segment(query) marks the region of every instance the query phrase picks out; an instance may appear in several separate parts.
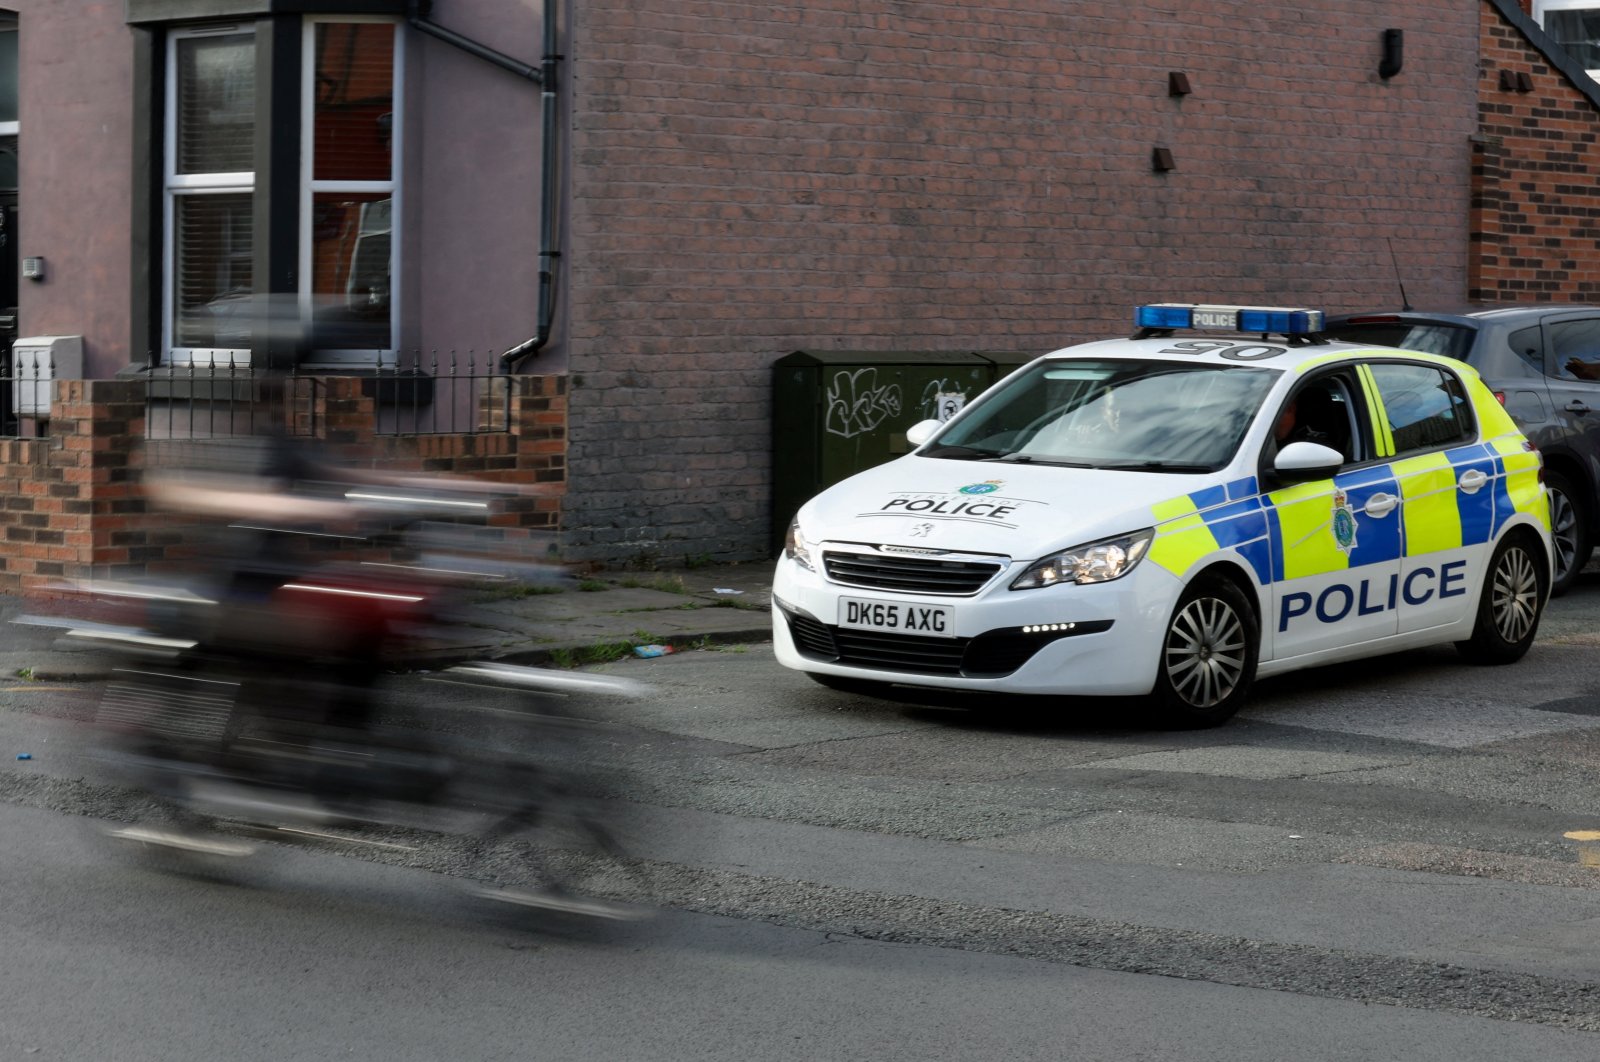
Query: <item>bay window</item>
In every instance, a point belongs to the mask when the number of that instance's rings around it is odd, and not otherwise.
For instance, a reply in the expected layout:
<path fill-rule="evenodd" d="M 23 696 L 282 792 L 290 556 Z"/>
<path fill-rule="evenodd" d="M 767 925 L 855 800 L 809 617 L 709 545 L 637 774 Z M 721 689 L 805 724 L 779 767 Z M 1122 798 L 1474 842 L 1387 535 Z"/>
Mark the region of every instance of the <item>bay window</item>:
<path fill-rule="evenodd" d="M 280 343 L 292 331 L 297 363 L 373 366 L 393 363 L 399 322 L 394 279 L 397 274 L 399 107 L 402 67 L 398 23 L 393 18 L 308 15 L 289 24 L 278 19 L 170 30 L 166 36 L 162 178 L 161 339 L 169 361 L 180 364 L 262 364 L 266 342 Z"/>

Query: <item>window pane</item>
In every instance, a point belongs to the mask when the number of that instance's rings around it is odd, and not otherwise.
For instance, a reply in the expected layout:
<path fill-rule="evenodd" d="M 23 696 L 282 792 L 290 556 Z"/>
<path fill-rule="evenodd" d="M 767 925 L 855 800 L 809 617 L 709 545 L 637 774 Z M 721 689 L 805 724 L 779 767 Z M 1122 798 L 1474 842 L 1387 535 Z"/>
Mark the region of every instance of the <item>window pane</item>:
<path fill-rule="evenodd" d="M 18 33 L 14 30 L 0 31 L 0 122 L 18 122 Z"/>
<path fill-rule="evenodd" d="M 1600 5 L 1596 8 L 1545 12 L 1544 27 L 1547 33 L 1556 40 L 1571 57 L 1587 70 L 1600 69 Z"/>
<path fill-rule="evenodd" d="M 254 169 L 254 114 L 255 102 L 254 39 L 249 33 L 223 36 L 183 39 L 177 42 L 176 167 L 179 174 L 246 172 Z"/>
<path fill-rule="evenodd" d="M 1507 339 L 1509 348 L 1526 364 L 1536 372 L 1544 374 L 1543 343 L 1540 326 L 1535 325 L 1512 332 Z"/>
<path fill-rule="evenodd" d="M 252 273 L 252 211 L 250 194 L 182 195 L 174 197 L 176 230 L 175 293 L 176 346 L 188 347 L 248 348 L 250 337 L 248 314 L 251 303 Z"/>
<path fill-rule="evenodd" d="M 1557 374 L 1563 379 L 1600 380 L 1600 318 L 1556 323 L 1549 328 Z"/>
<path fill-rule="evenodd" d="M 1467 408 L 1466 396 L 1453 376 L 1430 367 L 1378 363 L 1370 366 L 1392 431 L 1396 455 L 1427 449 L 1441 449 L 1464 441 L 1472 434 L 1473 422 Z"/>
<path fill-rule="evenodd" d="M 319 193 L 313 197 L 312 236 L 312 290 L 315 313 L 313 346 L 319 349 L 381 350 L 390 347 L 390 320 L 391 198 L 386 194 Z"/>
<path fill-rule="evenodd" d="M 314 180 L 391 180 L 394 61 L 394 25 L 387 24 L 349 23 L 317 24 L 314 126 Z"/>

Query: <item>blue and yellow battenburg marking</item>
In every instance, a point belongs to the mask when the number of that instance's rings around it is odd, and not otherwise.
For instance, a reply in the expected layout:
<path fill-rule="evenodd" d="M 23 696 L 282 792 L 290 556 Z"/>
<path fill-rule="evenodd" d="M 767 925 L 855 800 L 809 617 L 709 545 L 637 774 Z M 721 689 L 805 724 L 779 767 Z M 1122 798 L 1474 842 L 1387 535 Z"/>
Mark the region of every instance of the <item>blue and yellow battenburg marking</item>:
<path fill-rule="evenodd" d="M 1519 434 L 1356 470 L 1335 476 L 1331 492 L 1325 480 L 1299 484 L 1261 495 L 1255 476 L 1173 498 L 1152 507 L 1158 530 L 1147 559 L 1181 578 L 1204 558 L 1225 549 L 1238 553 L 1264 585 L 1489 542 L 1517 512 L 1533 514 L 1547 529 L 1550 523 L 1536 453 L 1526 448 Z M 1365 507 L 1381 493 L 1400 501 L 1399 512 L 1379 518 L 1363 518 Z M 1473 472 L 1482 475 L 1482 486 L 1464 490 L 1461 480 Z"/>

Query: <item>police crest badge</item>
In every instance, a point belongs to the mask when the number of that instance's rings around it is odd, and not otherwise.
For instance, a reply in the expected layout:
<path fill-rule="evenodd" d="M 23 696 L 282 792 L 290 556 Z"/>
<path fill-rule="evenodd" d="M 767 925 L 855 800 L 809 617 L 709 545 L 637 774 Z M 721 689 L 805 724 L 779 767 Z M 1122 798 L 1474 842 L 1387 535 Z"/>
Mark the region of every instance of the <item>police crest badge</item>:
<path fill-rule="evenodd" d="M 1356 545 L 1357 526 L 1354 512 L 1348 501 L 1347 493 L 1342 489 L 1336 489 L 1334 493 L 1331 526 L 1336 547 L 1348 557 Z"/>

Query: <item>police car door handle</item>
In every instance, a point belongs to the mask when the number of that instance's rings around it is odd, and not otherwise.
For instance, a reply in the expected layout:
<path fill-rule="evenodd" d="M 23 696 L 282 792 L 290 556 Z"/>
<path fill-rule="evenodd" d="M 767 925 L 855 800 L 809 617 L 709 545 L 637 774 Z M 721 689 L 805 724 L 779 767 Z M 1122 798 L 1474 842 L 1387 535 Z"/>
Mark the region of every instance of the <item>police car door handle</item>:
<path fill-rule="evenodd" d="M 1474 469 L 1462 474 L 1458 482 L 1459 488 L 1464 492 L 1471 494 L 1481 489 L 1488 480 L 1488 476 L 1482 471 Z"/>
<path fill-rule="evenodd" d="M 1367 515 L 1376 518 L 1380 518 L 1387 515 L 1395 509 L 1399 500 L 1394 496 L 1383 493 L 1376 493 L 1369 498 L 1363 508 L 1363 512 Z"/>
<path fill-rule="evenodd" d="M 1564 409 L 1569 412 L 1579 414 L 1586 414 L 1592 411 L 1590 407 L 1581 400 L 1575 399 L 1567 404 Z"/>

